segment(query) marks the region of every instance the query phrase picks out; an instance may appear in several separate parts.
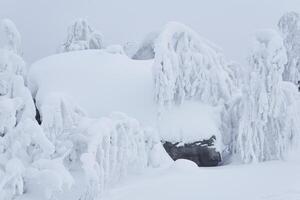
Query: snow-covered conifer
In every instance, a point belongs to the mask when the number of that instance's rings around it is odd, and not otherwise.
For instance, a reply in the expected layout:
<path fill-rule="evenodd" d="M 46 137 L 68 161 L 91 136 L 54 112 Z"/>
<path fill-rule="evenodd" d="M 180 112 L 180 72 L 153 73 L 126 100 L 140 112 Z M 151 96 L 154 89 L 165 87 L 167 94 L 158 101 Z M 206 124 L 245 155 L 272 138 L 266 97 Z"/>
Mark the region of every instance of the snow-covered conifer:
<path fill-rule="evenodd" d="M 249 61 L 248 75 L 244 85 L 242 98 L 238 102 L 237 116 L 238 122 L 234 138 L 234 153 L 244 162 L 263 161 L 283 158 L 288 151 L 299 136 L 299 117 L 297 113 L 299 110 L 299 99 L 296 88 L 293 84 L 282 81 L 282 75 L 287 59 L 286 52 L 282 38 L 273 30 L 260 31 L 256 36 L 255 44 L 251 55 Z"/>
<path fill-rule="evenodd" d="M 220 49 L 210 42 L 202 38 L 194 31 L 182 24 L 173 22 L 168 24 L 167 24 L 156 40 L 155 49 L 154 69 L 155 91 L 155 99 L 159 105 L 181 104 L 184 100 L 191 99 L 196 99 L 216 106 L 221 99 L 228 101 L 234 89 L 234 85 L 229 74 L 231 70 L 226 62 Z"/>
<path fill-rule="evenodd" d="M 104 48 L 103 39 L 103 38 L 102 34 L 96 31 L 89 25 L 87 21 L 82 19 L 77 19 L 68 29 L 68 33 L 66 41 L 62 44 L 61 48 L 61 52 L 75 51 L 77 50 L 96 49 L 100 49 Z"/>
<path fill-rule="evenodd" d="M 285 68 L 283 74 L 283 80 L 288 81 L 290 81 L 296 84 L 300 79 L 300 16 L 298 13 L 294 12 L 288 12 L 281 17 L 278 24 L 279 31 L 280 31 L 284 40 L 284 45 L 287 51 L 287 57 L 288 61 L 285 65 Z"/>
<path fill-rule="evenodd" d="M 52 198 L 52 194 L 61 190 L 61 188 L 57 188 L 59 182 L 64 183 L 66 177 L 60 176 L 61 169 L 52 169 L 51 175 L 57 174 L 58 179 L 54 180 L 52 176 L 40 176 L 41 173 L 51 172 L 47 169 L 42 171 L 33 164 L 39 162 L 43 159 L 53 163 L 52 157 L 55 151 L 55 147 L 47 137 L 42 129 L 35 119 L 36 111 L 32 96 L 26 85 L 26 76 L 27 72 L 25 63 L 19 55 L 20 53 L 19 35 L 15 27 L 12 22 L 8 20 L 3 21 L 4 26 L 8 36 L 8 46 L 0 50 L 0 102 L 0 199 L 14 199 L 18 196 L 22 195 L 26 192 L 25 189 L 30 191 L 30 186 L 32 182 L 38 183 L 45 182 L 48 184 L 43 184 L 43 188 L 45 195 L 44 199 L 48 199 Z M 49 182 L 53 183 L 50 186 Z"/>
<path fill-rule="evenodd" d="M 14 53 L 19 55 L 22 54 L 21 49 L 21 37 L 19 32 L 14 23 L 9 19 L 4 19 L 2 20 L 1 21 L 1 29 L 4 33 L 5 37 L 5 48 L 14 52 Z"/>

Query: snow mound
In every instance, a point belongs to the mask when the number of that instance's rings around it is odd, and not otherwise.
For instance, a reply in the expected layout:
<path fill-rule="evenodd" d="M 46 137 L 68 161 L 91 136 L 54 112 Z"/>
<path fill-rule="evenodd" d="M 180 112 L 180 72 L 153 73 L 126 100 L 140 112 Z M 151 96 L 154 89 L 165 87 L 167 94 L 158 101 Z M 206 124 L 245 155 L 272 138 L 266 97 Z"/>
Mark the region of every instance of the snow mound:
<path fill-rule="evenodd" d="M 77 51 L 51 56 L 43 59 L 33 64 L 30 69 L 29 76 L 29 86 L 36 101 L 42 120 L 46 120 L 42 124 L 48 136 L 54 132 L 54 135 L 62 135 L 62 131 L 71 131 L 74 126 L 78 123 L 78 119 L 82 116 L 88 116 L 94 118 L 104 117 L 115 111 L 123 112 L 139 121 L 144 126 L 150 126 L 160 131 L 163 139 L 167 139 L 173 141 L 179 140 L 183 142 L 188 142 L 210 138 L 213 134 L 220 138 L 219 127 L 218 114 L 212 106 L 198 102 L 187 102 L 183 105 L 174 107 L 158 116 L 158 107 L 154 99 L 154 86 L 152 70 L 153 60 L 133 60 L 124 55 L 109 53 L 105 50 L 93 50 Z"/>
<path fill-rule="evenodd" d="M 192 161 L 184 159 L 179 159 L 175 161 L 171 167 L 172 170 L 177 171 L 184 171 L 182 170 L 187 171 L 197 170 L 199 169 L 196 163 Z"/>
<path fill-rule="evenodd" d="M 109 53 L 104 50 L 87 50 L 85 51 L 78 51 L 55 55 L 43 59 L 33 64 L 30 69 L 29 76 L 29 86 L 37 103 L 41 105 L 47 100 L 47 96 L 52 93 L 57 93 L 69 96 L 69 100 L 79 105 L 86 112 L 88 116 L 97 118 L 106 116 L 115 111 L 123 112 L 131 116 L 148 125 L 153 123 L 155 119 L 156 108 L 153 102 L 151 65 L 153 61 L 134 61 L 123 55 Z"/>

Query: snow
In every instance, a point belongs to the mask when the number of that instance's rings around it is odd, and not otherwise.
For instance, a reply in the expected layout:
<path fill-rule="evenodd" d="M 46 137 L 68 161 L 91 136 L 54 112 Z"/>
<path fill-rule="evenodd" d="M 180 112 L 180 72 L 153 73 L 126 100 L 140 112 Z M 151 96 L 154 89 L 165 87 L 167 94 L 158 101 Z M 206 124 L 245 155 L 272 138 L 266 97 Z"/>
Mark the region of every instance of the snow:
<path fill-rule="evenodd" d="M 152 78 L 151 67 L 152 61 L 134 61 L 123 55 L 109 53 L 103 50 L 86 50 L 84 51 L 73 52 L 51 56 L 41 60 L 33 64 L 30 69 L 29 76 L 29 85 L 38 102 L 42 104 L 48 94 L 53 93 L 58 93 L 68 95 L 72 101 L 79 105 L 86 111 L 88 116 L 93 117 L 101 117 L 109 115 L 113 111 L 123 112 L 137 119 L 143 123 L 148 125 L 153 124 L 156 110 L 153 102 L 152 87 Z"/>
<path fill-rule="evenodd" d="M 264 200 L 296 200 L 300 199 L 300 174 L 299 169 L 300 165 L 299 161 L 291 162 L 275 161 L 257 164 L 245 165 L 233 165 L 210 168 L 198 168 L 190 161 L 179 160 L 167 167 L 149 171 L 132 177 L 125 182 L 120 183 L 117 187 L 111 190 L 104 200 L 166 200 L 164 199 L 180 200 L 184 199 L 195 200 L 203 199 L 208 200 Z"/>
<path fill-rule="evenodd" d="M 180 104 L 186 100 L 193 99 L 204 102 L 210 105 L 217 105 L 222 103 L 228 101 L 235 90 L 233 83 L 230 77 L 231 73 L 226 60 L 220 48 L 206 39 L 201 37 L 198 33 L 183 24 L 175 22 L 171 22 L 166 24 L 161 33 L 156 40 L 155 47 L 154 71 L 155 89 L 155 99 L 160 106 L 167 105 Z"/>
<path fill-rule="evenodd" d="M 72 110 L 81 110 L 82 115 L 96 118 L 108 116 L 111 112 L 116 111 L 122 112 L 138 120 L 144 126 L 150 126 L 162 133 L 162 139 L 175 140 L 179 139 L 183 142 L 190 142 L 210 138 L 213 134 L 220 138 L 218 111 L 214 107 L 198 102 L 186 102 L 186 105 L 172 107 L 159 117 L 158 114 L 158 107 L 154 100 L 154 87 L 152 69 L 153 60 L 133 60 L 124 55 L 107 52 L 106 48 L 104 50 L 92 50 L 78 51 L 55 55 L 43 59 L 33 64 L 30 69 L 29 76 L 29 85 L 36 101 L 43 118 L 50 123 L 48 126 L 53 127 L 52 122 L 55 117 L 51 110 L 60 110 L 62 105 L 68 108 L 71 114 Z M 57 99 L 59 95 L 62 100 Z M 73 113 L 68 116 L 75 116 Z"/>
<path fill-rule="evenodd" d="M 215 108 L 202 103 L 197 102 L 193 101 L 187 101 L 189 102 L 184 102 L 181 106 L 177 106 L 165 111 L 160 117 L 158 124 L 162 140 L 176 143 L 177 142 L 191 143 L 209 138 L 213 135 L 221 141 L 222 137 L 219 128 L 218 130 L 220 119 L 219 120 L 220 115 L 219 110 Z M 215 145 L 218 146 L 222 144 Z"/>
<path fill-rule="evenodd" d="M 66 42 L 61 45 L 61 54 L 50 56 L 36 62 L 28 69 L 22 57 L 21 44 L 21 37 L 14 23 L 7 19 L 1 21 L 2 31 L 7 37 L 0 56 L 0 200 L 74 200 L 104 200 L 203 199 L 296 200 L 300 199 L 300 122 L 300 104 L 299 92 L 293 82 L 297 81 L 298 55 L 298 28 L 299 14 L 289 13 L 278 22 L 281 35 L 274 30 L 265 30 L 257 32 L 247 66 L 243 66 L 226 60 L 221 49 L 185 25 L 175 22 L 168 23 L 161 31 L 149 35 L 141 44 L 135 55 L 136 60 L 129 58 L 135 51 L 134 45 L 110 45 L 104 47 L 102 34 L 95 30 L 83 19 L 76 20 L 69 28 Z M 181 159 L 173 161 L 163 147 L 162 142 L 167 141 L 181 145 L 211 138 L 216 137 L 215 148 L 221 153 L 223 166 L 212 168 L 200 168 L 192 161 Z M 246 165 L 241 163 L 253 163 Z"/>
<path fill-rule="evenodd" d="M 233 146 L 233 153 L 237 155 L 243 162 L 252 162 L 281 159 L 286 157 L 287 152 L 295 147 L 299 142 L 300 135 L 299 116 L 299 94 L 297 89 L 292 83 L 282 81 L 282 74 L 284 70 L 284 66 L 287 62 L 286 52 L 283 44 L 283 40 L 277 32 L 272 30 L 265 30 L 257 32 L 252 53 L 249 58 L 249 63 L 247 77 L 243 90 L 243 94 L 241 98 L 241 102 L 236 105 L 239 109 L 237 113 L 239 120 L 237 124 L 237 130 L 233 130 L 234 137 Z"/>

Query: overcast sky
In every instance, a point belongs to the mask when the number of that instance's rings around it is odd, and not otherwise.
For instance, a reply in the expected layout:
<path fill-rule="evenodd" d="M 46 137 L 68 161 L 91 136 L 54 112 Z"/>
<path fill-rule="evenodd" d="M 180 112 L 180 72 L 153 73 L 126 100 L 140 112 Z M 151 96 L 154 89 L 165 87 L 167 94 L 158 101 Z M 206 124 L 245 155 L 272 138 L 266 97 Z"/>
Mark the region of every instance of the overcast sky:
<path fill-rule="evenodd" d="M 152 31 L 159 30 L 163 25 L 169 21 L 179 21 L 189 26 L 195 30 L 201 35 L 212 41 L 222 47 L 226 56 L 231 59 L 241 61 L 245 59 L 251 39 L 256 30 L 267 28 L 276 28 L 277 22 L 281 15 L 288 11 L 300 11 L 300 0 L 146 0 L 110 0 L 106 1 L 102 0 L 0 0 L 0 18 L 10 18 L 14 21 L 22 35 L 23 41 L 24 56 L 27 61 L 31 62 L 48 55 L 55 53 L 60 43 L 65 39 L 67 27 L 75 18 L 85 18 L 97 29 L 103 33 L 107 44 L 122 44 L 128 41 L 139 41 L 148 33 Z"/>

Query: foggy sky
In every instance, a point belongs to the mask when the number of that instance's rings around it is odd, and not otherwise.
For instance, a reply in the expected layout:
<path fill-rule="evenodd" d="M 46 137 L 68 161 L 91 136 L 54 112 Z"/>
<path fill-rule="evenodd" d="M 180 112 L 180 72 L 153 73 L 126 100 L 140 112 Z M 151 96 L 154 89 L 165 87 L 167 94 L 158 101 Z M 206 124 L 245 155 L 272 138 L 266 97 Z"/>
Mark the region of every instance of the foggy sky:
<path fill-rule="evenodd" d="M 288 11 L 300 11 L 300 0 L 146 0 L 111 0 L 107 1 L 101 0 L 0 0 L 0 18 L 9 18 L 13 20 L 17 26 L 22 36 L 23 44 L 24 56 L 27 61 L 31 62 L 48 55 L 54 54 L 60 44 L 65 38 L 68 25 L 77 18 L 85 18 L 98 30 L 103 33 L 107 44 L 123 44 L 127 41 L 140 41 L 148 33 L 160 29 L 163 25 L 169 21 L 179 21 L 189 26 L 195 30 L 201 35 L 212 41 L 221 47 L 228 58 L 242 62 L 246 57 L 251 39 L 254 34 L 258 29 L 271 28 L 276 28 L 277 22 L 281 15 Z"/>

